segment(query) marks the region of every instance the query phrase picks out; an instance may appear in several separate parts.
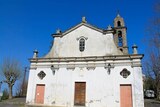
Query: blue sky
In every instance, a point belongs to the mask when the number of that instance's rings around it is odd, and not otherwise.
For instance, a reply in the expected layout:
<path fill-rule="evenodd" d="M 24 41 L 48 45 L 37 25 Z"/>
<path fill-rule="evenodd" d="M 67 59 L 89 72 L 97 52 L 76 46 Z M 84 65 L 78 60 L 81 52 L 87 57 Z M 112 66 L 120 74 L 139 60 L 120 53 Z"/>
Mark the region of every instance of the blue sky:
<path fill-rule="evenodd" d="M 45 55 L 48 51 L 50 46 L 53 39 L 51 36 L 58 28 L 64 31 L 72 27 L 81 22 L 82 15 L 86 17 L 88 23 L 95 25 L 100 28 L 105 28 L 109 25 L 113 25 L 113 21 L 117 14 L 118 9 L 120 11 L 120 15 L 124 18 L 127 28 L 127 32 L 128 46 L 131 53 L 131 47 L 133 44 L 137 44 L 139 48 L 138 49 L 139 53 L 147 54 L 146 49 L 146 43 L 142 41 L 145 36 L 145 28 L 148 24 L 149 19 L 153 16 L 153 5 L 155 0 L 0 0 L 0 62 L 1 64 L 4 58 L 8 57 L 16 59 L 20 61 L 23 67 L 25 66 L 29 66 L 28 58 L 31 58 L 33 54 L 33 50 L 36 49 L 39 51 L 39 56 Z"/>

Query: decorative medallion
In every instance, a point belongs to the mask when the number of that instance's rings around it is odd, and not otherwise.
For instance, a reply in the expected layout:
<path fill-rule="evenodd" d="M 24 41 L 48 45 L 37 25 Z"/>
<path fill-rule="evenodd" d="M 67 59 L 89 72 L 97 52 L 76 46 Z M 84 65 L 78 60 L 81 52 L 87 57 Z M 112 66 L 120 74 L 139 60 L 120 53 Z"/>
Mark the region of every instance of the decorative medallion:
<path fill-rule="evenodd" d="M 130 70 L 129 72 L 125 67 L 120 73 L 120 74 L 123 78 L 127 78 L 130 74 Z"/>
<path fill-rule="evenodd" d="M 45 71 L 41 71 L 36 75 L 41 79 L 42 79 L 47 75 L 43 72 Z"/>

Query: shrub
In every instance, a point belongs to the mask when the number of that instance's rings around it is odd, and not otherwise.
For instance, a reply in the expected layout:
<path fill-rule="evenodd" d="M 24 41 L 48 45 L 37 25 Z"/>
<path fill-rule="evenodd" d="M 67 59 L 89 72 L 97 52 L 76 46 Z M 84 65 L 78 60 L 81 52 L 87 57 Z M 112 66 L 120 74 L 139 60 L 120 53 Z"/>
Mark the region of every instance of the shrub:
<path fill-rule="evenodd" d="M 4 89 L 3 92 L 2 98 L 0 99 L 5 100 L 9 98 L 9 93 L 7 89 Z"/>

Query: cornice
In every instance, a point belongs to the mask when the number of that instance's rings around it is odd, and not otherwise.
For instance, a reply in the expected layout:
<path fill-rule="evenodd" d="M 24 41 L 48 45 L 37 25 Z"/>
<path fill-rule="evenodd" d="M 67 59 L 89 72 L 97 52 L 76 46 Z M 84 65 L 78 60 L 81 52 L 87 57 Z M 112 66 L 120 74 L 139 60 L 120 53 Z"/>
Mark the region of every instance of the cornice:
<path fill-rule="evenodd" d="M 31 58 L 28 60 L 32 63 L 45 62 L 60 62 L 58 63 L 65 62 L 82 62 L 97 61 L 104 61 L 109 60 L 113 61 L 111 60 L 116 61 L 127 60 L 142 59 L 144 55 L 142 54 L 133 54 L 131 55 L 118 55 L 102 56 L 98 56 L 82 57 L 62 57 L 46 58 Z"/>

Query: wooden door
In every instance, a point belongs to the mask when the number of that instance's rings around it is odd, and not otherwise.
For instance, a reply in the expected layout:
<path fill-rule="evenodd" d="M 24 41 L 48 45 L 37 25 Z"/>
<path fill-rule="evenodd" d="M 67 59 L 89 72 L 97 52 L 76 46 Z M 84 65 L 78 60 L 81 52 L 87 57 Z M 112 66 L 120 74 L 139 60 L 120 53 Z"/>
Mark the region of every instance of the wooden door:
<path fill-rule="evenodd" d="M 38 84 L 36 87 L 36 92 L 35 99 L 35 103 L 42 104 L 44 103 L 44 97 L 45 85 L 43 84 Z"/>
<path fill-rule="evenodd" d="M 86 83 L 84 82 L 76 82 L 75 85 L 75 94 L 74 98 L 75 96 L 74 100 L 74 104 L 77 105 L 81 106 L 85 106 L 85 99 L 86 87 Z"/>
<path fill-rule="evenodd" d="M 120 85 L 120 104 L 121 106 L 119 107 L 132 107 L 132 89 L 131 85 Z"/>

